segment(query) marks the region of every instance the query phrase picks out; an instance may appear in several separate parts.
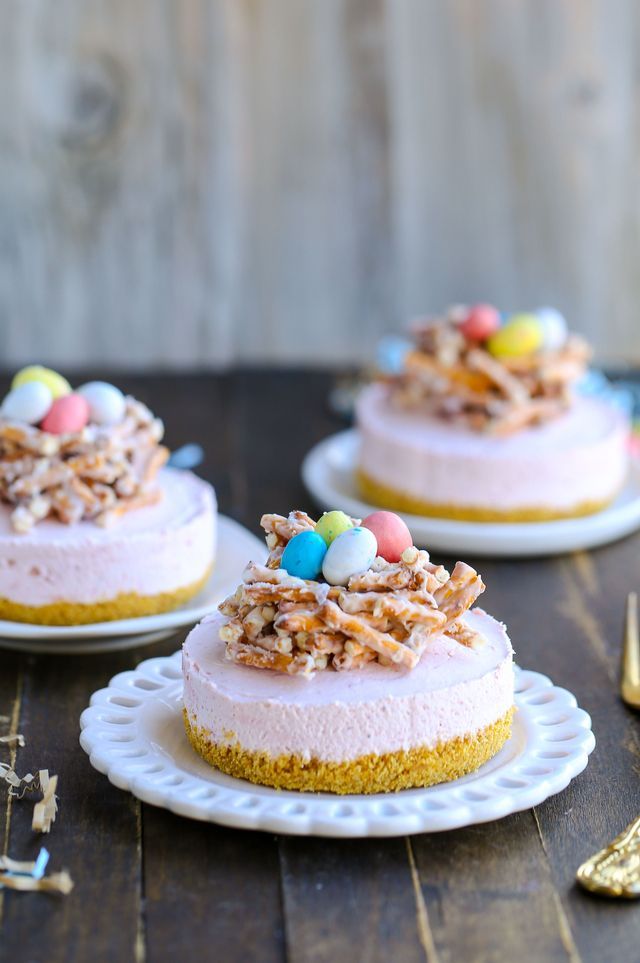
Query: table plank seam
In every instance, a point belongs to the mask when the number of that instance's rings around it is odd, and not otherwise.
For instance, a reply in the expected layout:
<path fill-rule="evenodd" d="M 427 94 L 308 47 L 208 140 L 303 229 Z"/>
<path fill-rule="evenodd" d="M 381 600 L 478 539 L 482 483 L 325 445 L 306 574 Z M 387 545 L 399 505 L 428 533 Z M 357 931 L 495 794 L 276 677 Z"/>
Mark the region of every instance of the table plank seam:
<path fill-rule="evenodd" d="M 135 963 L 145 963 L 147 956 L 146 923 L 144 910 L 145 904 L 143 835 L 143 803 L 135 797 L 136 821 L 136 853 L 138 865 L 137 905 L 136 910 L 136 927 L 134 951 L 134 957 Z"/>
<path fill-rule="evenodd" d="M 280 906 L 283 934 L 283 939 L 284 959 L 285 963 L 293 963 L 293 955 L 290 949 L 292 941 L 287 910 L 287 903 L 286 882 L 285 878 L 286 872 L 286 857 L 283 851 L 282 837 L 276 835 L 275 838 L 277 850 L 279 871 L 279 888 Z"/>
<path fill-rule="evenodd" d="M 598 579 L 597 572 L 591 555 L 585 549 L 572 553 L 572 558 L 575 564 L 575 570 L 585 589 L 589 595 L 595 598 L 600 594 L 600 585 Z"/>
<path fill-rule="evenodd" d="M 594 614 L 587 609 L 584 594 L 570 565 L 566 560 L 559 562 L 560 574 L 566 590 L 566 599 L 559 607 L 561 614 L 581 630 L 594 653 L 602 663 L 610 682 L 617 687 L 617 675 L 608 653 L 605 641 L 602 635 L 598 621 Z"/>
<path fill-rule="evenodd" d="M 565 949 L 570 963 L 582 963 L 582 959 L 574 939 L 572 929 L 560 895 L 554 884 L 552 890 L 558 921 L 560 938 Z M 531 811 L 541 845 L 548 868 L 550 877 L 553 884 L 553 873 L 539 818 L 535 807 Z"/>
<path fill-rule="evenodd" d="M 422 890 L 414 853 L 410 837 L 405 837 L 406 848 L 416 907 L 416 921 L 419 940 L 424 952 L 427 963 L 439 963 L 439 958 L 429 920 L 427 907 Z"/>
<path fill-rule="evenodd" d="M 23 670 L 19 669 L 17 673 L 15 694 L 9 720 L 9 734 L 17 733 L 19 728 L 24 682 Z M 7 792 L 6 799 L 6 811 L 5 815 L 2 852 L 4 856 L 9 855 L 9 846 L 11 819 L 13 808 L 13 796 Z M 10 745 L 9 764 L 13 770 L 16 766 L 19 745 L 17 741 Z M 5 889 L 0 887 L 0 931 L 3 923 L 5 901 Z"/>

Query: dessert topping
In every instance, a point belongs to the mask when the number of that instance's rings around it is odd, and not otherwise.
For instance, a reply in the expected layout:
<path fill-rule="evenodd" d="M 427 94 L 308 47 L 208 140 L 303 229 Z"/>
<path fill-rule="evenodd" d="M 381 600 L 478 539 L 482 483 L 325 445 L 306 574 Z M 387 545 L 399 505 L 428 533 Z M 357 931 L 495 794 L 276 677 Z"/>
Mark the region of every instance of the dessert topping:
<path fill-rule="evenodd" d="M 355 526 L 340 534 L 331 544 L 327 550 L 322 567 L 322 573 L 327 582 L 332 585 L 347 585 L 351 577 L 367 571 L 378 554 L 376 537 L 369 529 L 359 526 Z"/>
<path fill-rule="evenodd" d="M 536 315 L 542 329 L 543 343 L 544 350 L 549 351 L 559 351 L 564 345 L 569 335 L 568 326 L 566 321 L 562 314 L 556 309 L 552 308 L 541 308 L 536 311 Z"/>
<path fill-rule="evenodd" d="M 317 579 L 321 574 L 324 560 L 327 550 L 327 546 L 323 538 L 315 531 L 310 530 L 301 532 L 293 537 L 285 547 L 280 563 L 282 568 L 292 576 L 304 579 Z"/>
<path fill-rule="evenodd" d="M 513 316 L 488 339 L 487 346 L 488 351 L 496 358 L 518 358 L 530 355 L 538 351 L 543 345 L 543 331 L 542 326 L 534 314 L 518 314 Z"/>
<path fill-rule="evenodd" d="M 50 390 L 44 383 L 36 381 L 29 381 L 21 384 L 13 388 L 5 398 L 0 409 L 0 417 L 15 421 L 20 421 L 30 425 L 39 423 L 47 414 L 53 402 L 53 397 Z"/>
<path fill-rule="evenodd" d="M 105 526 L 129 510 L 153 503 L 160 497 L 155 482 L 157 472 L 168 457 L 168 450 L 160 444 L 164 430 L 162 423 L 144 405 L 132 398 L 123 398 L 121 417 L 114 423 L 100 422 L 106 411 L 105 405 L 99 413 L 90 397 L 86 397 L 87 386 L 80 392 L 72 393 L 61 375 L 33 365 L 19 373 L 0 409 L 0 500 L 15 506 L 11 516 L 13 527 L 17 532 L 26 533 L 40 520 L 51 516 L 69 525 L 87 518 Z M 108 392 L 113 414 L 117 389 Z"/>
<path fill-rule="evenodd" d="M 411 533 L 402 518 L 393 512 L 387 511 L 376 511 L 362 521 L 362 526 L 370 530 L 375 535 L 377 542 L 377 554 L 389 562 L 399 562 L 404 550 L 413 544 Z"/>
<path fill-rule="evenodd" d="M 89 406 L 86 400 L 80 394 L 70 393 L 54 400 L 48 412 L 41 423 L 41 430 L 55 435 L 60 435 L 80 432 L 87 424 L 89 420 Z"/>
<path fill-rule="evenodd" d="M 71 392 L 71 387 L 69 383 L 63 376 L 56 372 L 43 366 L 36 365 L 32 365 L 22 369 L 14 376 L 11 387 L 16 388 L 26 383 L 35 381 L 45 385 L 50 390 L 53 400 Z"/>
<path fill-rule="evenodd" d="M 321 535 L 328 547 L 332 543 L 334 539 L 345 531 L 353 527 L 353 520 L 342 511 L 334 510 L 329 512 L 325 512 L 318 521 L 316 525 L 316 532 Z"/>
<path fill-rule="evenodd" d="M 488 305 L 479 305 L 474 308 L 453 307 L 444 318 L 422 320 L 413 325 L 416 348 L 405 356 L 404 371 L 390 378 L 392 400 L 400 407 L 426 410 L 430 414 L 445 420 L 466 422 L 471 429 L 505 435 L 557 417 L 570 405 L 573 386 L 584 376 L 591 351 L 583 338 L 567 333 L 566 322 L 555 309 L 544 308 L 535 313 L 514 315 L 496 328 L 497 312 Z M 494 331 L 484 337 L 492 325 Z M 483 330 L 479 320 L 488 325 Z"/>
<path fill-rule="evenodd" d="M 464 317 L 459 326 L 461 332 L 467 340 L 479 342 L 487 340 L 500 326 L 501 320 L 499 311 L 493 306 L 486 304 L 477 304 L 464 313 Z"/>
<path fill-rule="evenodd" d="M 96 424 L 105 425 L 115 424 L 121 421 L 124 416 L 126 403 L 123 393 L 116 387 L 108 383 L 97 381 L 92 381 L 78 388 L 78 394 L 85 398 L 89 406 L 90 416 L 89 420 Z"/>
<path fill-rule="evenodd" d="M 288 516 L 266 515 L 261 519 L 270 553 L 266 566 L 251 563 L 244 572 L 242 585 L 219 606 L 227 621 L 219 633 L 226 645 L 226 657 L 243 665 L 308 676 L 321 669 L 350 670 L 372 662 L 412 670 L 433 638 L 444 633 L 461 645 L 473 647 L 482 644 L 482 638 L 460 619 L 485 588 L 476 570 L 459 561 L 451 574 L 443 567 L 431 563 L 428 553 L 410 545 L 396 563 L 377 556 L 366 570 L 350 577 L 344 587 L 292 576 L 281 566 L 288 544 L 302 532 L 314 533 L 315 523 L 305 512 L 295 511 Z M 335 539 L 326 556 L 346 536 L 357 539 L 356 526 Z"/>

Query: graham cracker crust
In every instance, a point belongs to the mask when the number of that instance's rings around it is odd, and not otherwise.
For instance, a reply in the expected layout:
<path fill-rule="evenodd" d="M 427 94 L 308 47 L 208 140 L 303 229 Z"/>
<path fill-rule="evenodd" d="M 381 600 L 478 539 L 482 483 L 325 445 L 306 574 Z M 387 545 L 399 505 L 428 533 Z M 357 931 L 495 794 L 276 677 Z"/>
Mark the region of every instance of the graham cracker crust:
<path fill-rule="evenodd" d="M 607 507 L 617 497 L 617 492 L 606 500 L 582 502 L 568 510 L 561 510 L 540 506 L 528 506 L 513 510 L 501 510 L 479 506 L 433 503 L 389 487 L 373 479 L 359 468 L 356 473 L 357 485 L 361 495 L 367 502 L 380 507 L 411 514 L 465 521 L 488 522 L 537 522 L 582 517 L 597 513 Z"/>
<path fill-rule="evenodd" d="M 210 566 L 202 577 L 195 582 L 171 591 L 147 596 L 134 593 L 123 593 L 111 599 L 102 600 L 92 603 L 81 603 L 64 600 L 41 606 L 28 606 L 0 596 L 0 619 L 33 624 L 70 626 L 159 614 L 172 610 L 187 602 L 200 591 L 209 579 L 213 566 Z"/>
<path fill-rule="evenodd" d="M 473 735 L 440 743 L 435 748 L 421 747 L 378 755 L 370 754 L 345 762 L 329 762 L 316 759 L 306 760 L 298 755 L 282 755 L 274 758 L 265 752 L 245 750 L 235 738 L 235 733 L 225 733 L 225 743 L 212 742 L 210 733 L 191 720 L 185 707 L 184 718 L 187 735 L 194 749 L 210 764 L 226 774 L 252 782 L 281 789 L 342 794 L 367 794 L 391 792 L 409 788 L 424 787 L 456 779 L 475 770 L 496 755 L 510 736 L 513 708 L 493 724 Z"/>

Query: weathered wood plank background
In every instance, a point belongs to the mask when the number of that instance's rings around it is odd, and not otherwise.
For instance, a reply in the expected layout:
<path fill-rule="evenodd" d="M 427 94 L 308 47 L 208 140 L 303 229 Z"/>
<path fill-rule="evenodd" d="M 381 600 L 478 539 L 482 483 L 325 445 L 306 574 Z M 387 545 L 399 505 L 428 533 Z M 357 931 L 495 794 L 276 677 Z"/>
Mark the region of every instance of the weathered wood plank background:
<path fill-rule="evenodd" d="M 136 366 L 222 364 L 236 360 L 321 362 L 359 358 L 382 332 L 396 328 L 409 315 L 460 300 L 489 299 L 509 309 L 553 302 L 595 341 L 603 361 L 640 359 L 640 132 L 637 109 L 640 68 L 640 7 L 628 0 L 202 0 L 0 0 L 0 332 L 5 366 L 37 358 L 66 367 L 90 363 Z"/>

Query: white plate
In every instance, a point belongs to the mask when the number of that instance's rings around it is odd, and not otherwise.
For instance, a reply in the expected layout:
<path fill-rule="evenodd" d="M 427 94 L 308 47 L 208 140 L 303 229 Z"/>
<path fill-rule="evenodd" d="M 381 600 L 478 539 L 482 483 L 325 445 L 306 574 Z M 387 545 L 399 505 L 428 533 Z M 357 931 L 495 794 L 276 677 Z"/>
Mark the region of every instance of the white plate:
<path fill-rule="evenodd" d="M 588 714 L 577 707 L 574 696 L 538 673 L 516 670 L 516 711 L 512 737 L 497 756 L 474 773 L 452 783 L 390 794 L 341 796 L 277 790 L 229 777 L 210 767 L 191 748 L 183 727 L 180 652 L 168 657 L 151 659 L 113 678 L 108 688 L 97 691 L 81 717 L 81 742 L 93 766 L 119 788 L 128 790 L 143 801 L 188 817 L 235 827 L 303 835 L 346 837 L 387 836 L 440 831 L 492 820 L 536 805 L 561 790 L 584 768 L 595 743 Z"/>
<path fill-rule="evenodd" d="M 611 506 L 593 515 L 579 518 L 546 522 L 518 523 L 488 523 L 466 522 L 400 513 L 406 522 L 417 544 L 449 553 L 466 552 L 476 555 L 494 557 L 531 557 L 593 548 L 617 540 L 640 528 L 640 478 L 635 467 L 625 489 Z M 357 457 L 358 433 L 352 429 L 331 436 L 318 444 L 305 457 L 301 470 L 304 483 L 316 501 L 325 509 L 341 508 L 355 517 L 364 517 L 378 507 L 365 502 L 358 495 L 354 475 Z"/>
<path fill-rule="evenodd" d="M 65 640 L 53 639 L 0 639 L 0 649 L 4 649 L 35 654 L 72 655 L 89 655 L 126 650 L 146 646 L 176 636 L 180 629 L 171 628 L 154 632 L 102 638 L 73 638 Z"/>
<path fill-rule="evenodd" d="M 241 525 L 228 517 L 220 515 L 218 519 L 218 536 L 215 567 L 210 578 L 200 593 L 186 605 L 173 611 L 155 615 L 76 626 L 48 626 L 0 620 L 0 647 L 6 647 L 10 640 L 34 641 L 57 640 L 63 645 L 72 640 L 85 640 L 101 638 L 132 637 L 174 630 L 182 626 L 194 624 L 207 614 L 227 595 L 234 591 L 241 578 L 241 573 L 249 560 L 264 561 L 267 555 L 266 545 Z M 47 646 L 29 651 L 54 651 L 53 647 Z M 68 651 L 80 651 L 70 646 Z"/>

